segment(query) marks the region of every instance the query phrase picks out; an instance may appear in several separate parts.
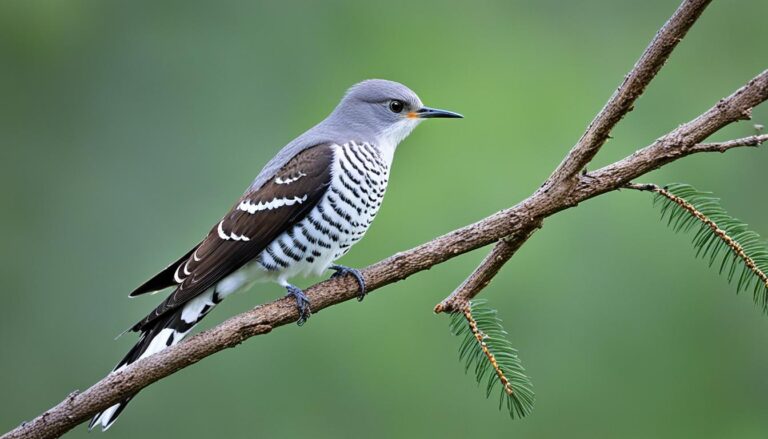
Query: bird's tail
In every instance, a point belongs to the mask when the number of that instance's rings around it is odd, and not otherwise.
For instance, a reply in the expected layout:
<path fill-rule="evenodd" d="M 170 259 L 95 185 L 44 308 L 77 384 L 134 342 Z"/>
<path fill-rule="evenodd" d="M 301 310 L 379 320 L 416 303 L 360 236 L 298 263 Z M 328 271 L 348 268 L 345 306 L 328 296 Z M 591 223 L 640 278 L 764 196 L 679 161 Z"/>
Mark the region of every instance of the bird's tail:
<path fill-rule="evenodd" d="M 137 330 L 141 332 L 140 339 L 112 371 L 116 372 L 139 360 L 147 357 L 180 342 L 192 329 L 218 302 L 217 298 L 212 291 L 200 295 L 188 302 L 181 308 L 171 311 Z M 136 394 L 129 396 L 118 403 L 96 414 L 89 424 L 89 430 L 93 428 L 100 424 L 103 431 L 108 429 L 114 422 L 130 401 Z"/>

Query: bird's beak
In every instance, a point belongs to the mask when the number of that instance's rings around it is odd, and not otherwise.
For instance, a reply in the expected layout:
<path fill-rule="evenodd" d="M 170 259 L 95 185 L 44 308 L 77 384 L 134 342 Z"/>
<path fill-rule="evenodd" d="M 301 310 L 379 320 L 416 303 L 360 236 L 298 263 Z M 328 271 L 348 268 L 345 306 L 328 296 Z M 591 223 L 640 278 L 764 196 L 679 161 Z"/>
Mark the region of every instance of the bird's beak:
<path fill-rule="evenodd" d="M 408 118 L 413 119 L 442 118 L 464 118 L 461 114 L 450 111 L 425 107 L 423 107 L 418 110 L 413 112 L 409 112 L 407 115 Z"/>

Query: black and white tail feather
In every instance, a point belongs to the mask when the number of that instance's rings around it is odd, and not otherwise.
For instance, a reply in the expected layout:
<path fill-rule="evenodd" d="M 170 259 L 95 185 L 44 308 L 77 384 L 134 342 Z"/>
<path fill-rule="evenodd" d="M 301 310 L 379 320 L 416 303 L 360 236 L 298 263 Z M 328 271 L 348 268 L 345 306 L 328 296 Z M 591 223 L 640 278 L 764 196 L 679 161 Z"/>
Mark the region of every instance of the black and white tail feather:
<path fill-rule="evenodd" d="M 180 342 L 210 311 L 218 302 L 214 294 L 204 294 L 191 301 L 181 308 L 149 323 L 140 329 L 140 339 L 115 367 L 112 372 L 119 371 L 139 360 L 145 358 Z M 96 414 L 89 424 L 89 430 L 100 425 L 104 432 L 111 427 L 117 418 L 135 395 L 134 394 L 103 411 Z"/>

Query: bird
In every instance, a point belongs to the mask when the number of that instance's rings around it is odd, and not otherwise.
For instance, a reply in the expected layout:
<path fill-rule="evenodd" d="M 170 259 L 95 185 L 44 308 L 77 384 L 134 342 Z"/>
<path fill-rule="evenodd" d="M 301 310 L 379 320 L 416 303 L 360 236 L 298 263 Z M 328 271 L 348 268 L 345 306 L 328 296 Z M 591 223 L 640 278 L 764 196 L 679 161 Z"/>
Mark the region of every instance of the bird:
<path fill-rule="evenodd" d="M 422 121 L 432 118 L 463 118 L 459 113 L 424 106 L 415 92 L 398 82 L 380 79 L 368 79 L 349 88 L 333 111 L 322 121 L 286 145 L 268 162 L 234 205 L 210 230 L 203 240 L 181 257 L 130 293 L 132 297 L 172 288 L 171 293 L 150 313 L 127 330 L 141 334 L 139 340 L 113 369 L 113 373 L 179 342 L 218 304 L 229 295 L 248 288 L 256 282 L 276 282 L 294 299 L 299 314 L 298 325 L 304 324 L 311 314 L 310 301 L 302 290 L 288 281 L 296 276 L 319 275 L 328 270 L 334 271 L 332 277 L 352 276 L 359 285 L 358 300 L 362 300 L 366 293 L 365 281 L 359 270 L 334 263 L 365 235 L 379 209 L 385 193 L 396 148 Z M 103 431 L 110 428 L 135 394 L 94 415 L 88 429 L 100 425 Z"/>

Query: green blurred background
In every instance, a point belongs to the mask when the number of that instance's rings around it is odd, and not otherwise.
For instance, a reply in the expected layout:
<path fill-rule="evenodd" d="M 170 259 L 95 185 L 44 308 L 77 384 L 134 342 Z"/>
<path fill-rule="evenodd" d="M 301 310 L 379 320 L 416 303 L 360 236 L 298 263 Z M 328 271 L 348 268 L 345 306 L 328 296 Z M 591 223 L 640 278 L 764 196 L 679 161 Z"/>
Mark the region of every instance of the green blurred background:
<path fill-rule="evenodd" d="M 0 431 L 9 429 L 101 378 L 136 340 L 134 335 L 112 338 L 151 309 L 159 296 L 127 300 L 128 291 L 193 245 L 232 203 L 271 155 L 292 138 L 325 116 L 350 84 L 373 76 L 401 81 L 418 92 L 426 104 L 463 112 L 466 120 L 425 122 L 399 149 L 386 203 L 368 236 L 342 262 L 361 267 L 516 203 L 540 184 L 582 132 L 677 3 L 673 1 L 284 2 L 22 1 L 0 2 L 0 200 L 2 304 L 0 310 Z M 768 431 L 768 319 L 693 254 L 688 236 L 674 235 L 661 224 L 647 194 L 624 192 L 606 195 L 551 218 L 501 273 L 484 295 L 501 313 L 536 387 L 538 404 L 529 419 L 513 421 L 479 390 L 457 360 L 457 339 L 448 333 L 448 317 L 432 314 L 432 307 L 464 279 L 487 251 L 475 251 L 375 293 L 362 303 L 349 302 L 319 313 L 303 328 L 289 326 L 212 357 L 144 390 L 110 432 L 108 438 L 155 437 L 559 437 L 582 438 L 640 437 L 765 438 Z M 767 1 L 716 1 L 695 27 L 591 167 L 621 158 L 696 115 L 765 68 Z M 768 181 L 766 150 L 745 149 L 685 159 L 641 179 L 661 183 L 682 181 L 719 193 L 732 213 L 768 235 L 768 207 L 760 194 Z M 205 322 L 206 326 L 282 294 L 280 287 L 265 285 L 227 301 Z M 754 134 L 753 123 L 768 123 L 768 106 L 754 110 L 754 119 L 717 134 L 717 140 Z M 87 437 L 81 425 L 69 437 Z"/>

